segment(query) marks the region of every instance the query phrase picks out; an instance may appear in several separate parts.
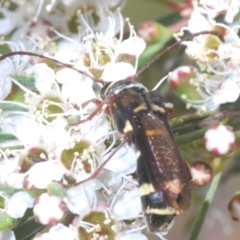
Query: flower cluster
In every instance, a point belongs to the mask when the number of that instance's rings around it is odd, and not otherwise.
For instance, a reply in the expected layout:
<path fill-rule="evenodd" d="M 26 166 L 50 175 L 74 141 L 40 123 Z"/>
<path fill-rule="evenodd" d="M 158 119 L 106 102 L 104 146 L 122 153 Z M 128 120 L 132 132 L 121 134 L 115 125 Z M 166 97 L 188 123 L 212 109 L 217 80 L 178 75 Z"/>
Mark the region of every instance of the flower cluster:
<path fill-rule="evenodd" d="M 3 16 L 0 20 L 1 27 L 0 35 L 6 35 L 14 31 L 9 41 L 2 39 L 1 44 L 13 52 L 24 50 L 45 55 L 48 59 L 18 54 L 0 61 L 0 103 L 1 113 L 0 117 L 1 131 L 0 158 L 0 179 L 2 187 L 0 193 L 1 203 L 1 218 L 6 216 L 16 222 L 25 216 L 27 208 L 32 208 L 35 220 L 44 225 L 52 226 L 48 232 L 38 233 L 34 239 L 127 239 L 147 239 L 140 231 L 147 226 L 144 221 L 137 183 L 131 174 L 136 171 L 136 159 L 134 149 L 128 146 L 118 147 L 121 137 L 113 123 L 108 121 L 101 110 L 87 121 L 81 122 L 99 107 L 91 100 L 99 97 L 100 85 L 93 81 L 94 77 L 100 77 L 105 81 L 113 81 L 126 78 L 136 72 L 139 56 L 145 47 L 145 42 L 139 38 L 127 19 L 130 36 L 123 41 L 123 30 L 125 22 L 120 12 L 124 2 L 118 1 L 62 1 L 51 1 L 50 5 L 45 5 L 45 1 L 18 2 L 14 3 L 14 12 L 11 4 L 4 3 L 4 7 L 0 10 Z M 0 233 L 4 239 L 14 239 L 13 234 L 7 229 Z M 56 60 L 71 65 L 73 69 L 56 64 Z M 131 64 L 135 59 L 135 67 Z"/>
<path fill-rule="evenodd" d="M 180 67 L 174 71 L 174 76 L 178 75 L 178 79 L 170 77 L 170 85 L 176 87 L 175 81 L 179 82 L 183 82 L 187 90 L 183 92 L 181 86 L 178 92 L 187 104 L 187 107 L 192 107 L 202 111 L 210 110 L 211 111 L 215 110 L 222 104 L 230 102 L 234 102 L 238 99 L 240 92 L 240 74 L 239 63 L 240 39 L 238 34 L 239 28 L 239 24 L 237 16 L 240 10 L 240 5 L 239 1 L 215 1 L 210 3 L 209 1 L 192 1 L 191 8 L 187 9 L 192 12 L 190 13 L 187 26 L 182 27 L 179 36 L 185 31 L 192 33 L 194 33 L 205 30 L 211 30 L 219 32 L 224 37 L 224 43 L 218 37 L 211 35 L 202 35 L 195 38 L 193 40 L 184 42 L 187 47 L 186 53 L 197 62 L 198 68 L 191 66 Z M 188 76 L 181 79 L 182 72 L 186 71 L 186 68 L 188 68 L 193 73 Z"/>
<path fill-rule="evenodd" d="M 74 240 L 81 239 L 115 239 L 119 240 L 134 239 L 144 240 L 148 238 L 141 232 L 146 226 L 140 199 L 136 173 L 136 153 L 133 146 L 129 146 L 117 130 L 116 125 L 109 115 L 109 103 L 99 100 L 103 82 L 112 82 L 132 76 L 136 74 L 140 56 L 146 46 L 145 39 L 150 45 L 159 41 L 159 35 L 166 32 L 170 36 L 170 31 L 165 31 L 158 24 L 149 22 L 142 25 L 139 38 L 128 19 L 123 18 L 121 12 L 126 0 L 60 0 L 42 1 L 1 1 L 0 16 L 0 49 L 11 53 L 0 57 L 0 239 L 15 240 L 16 228 L 20 228 L 25 221 L 36 221 L 42 230 L 37 233 L 28 229 L 33 238 L 37 240 L 64 239 Z M 169 77 L 169 83 L 187 104 L 187 108 L 193 107 L 200 111 L 215 110 L 222 104 L 236 101 L 240 94 L 239 48 L 240 44 L 237 18 L 240 8 L 239 1 L 219 1 L 212 3 L 205 1 L 186 0 L 186 4 L 181 4 L 183 20 L 179 25 L 181 30 L 175 37 L 179 39 L 184 31 L 195 33 L 202 30 L 217 31 L 223 36 L 224 41 L 215 35 L 201 35 L 184 43 L 187 47 L 187 54 L 196 61 L 196 66 L 179 66 Z M 238 137 L 229 126 L 215 124 L 205 134 L 205 148 L 219 159 L 232 151 Z M 196 161 L 190 166 L 186 165 L 190 182 L 197 187 L 208 184 L 212 179 L 213 171 L 205 161 Z M 239 220 L 239 192 L 228 206 L 234 220 Z M 191 128 L 186 127 L 178 136 L 184 135 Z M 172 7 L 179 7 L 178 3 L 167 1 Z M 157 234 L 162 240 L 167 232 Z M 128 36 L 124 33 L 124 28 L 128 28 Z M 171 104 L 166 104 L 166 108 L 170 111 Z M 155 48 L 149 48 L 152 55 Z M 174 224 L 172 220 L 168 228 Z M 146 66 L 152 65 L 151 60 Z M 187 20 L 188 24 L 182 27 Z M 224 136 L 224 141 L 219 141 Z"/>

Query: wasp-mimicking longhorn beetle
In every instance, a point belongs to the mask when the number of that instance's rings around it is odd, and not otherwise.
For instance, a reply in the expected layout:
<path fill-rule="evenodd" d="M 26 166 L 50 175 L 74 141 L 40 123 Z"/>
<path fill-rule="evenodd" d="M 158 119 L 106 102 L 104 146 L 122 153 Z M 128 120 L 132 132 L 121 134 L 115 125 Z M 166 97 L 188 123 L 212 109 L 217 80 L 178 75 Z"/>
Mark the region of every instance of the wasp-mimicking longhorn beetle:
<path fill-rule="evenodd" d="M 148 63 L 133 76 L 128 79 L 114 82 L 104 82 L 103 80 L 95 78 L 73 67 L 69 64 L 62 63 L 54 59 L 33 53 L 25 52 L 15 52 L 9 53 L 0 57 L 0 61 L 6 58 L 17 54 L 34 56 L 49 59 L 60 64 L 62 64 L 90 77 L 96 82 L 104 84 L 101 93 L 102 102 L 98 107 L 89 117 L 81 122 L 89 120 L 102 109 L 102 104 L 107 104 L 108 111 L 115 121 L 118 131 L 125 135 L 125 141 L 130 145 L 134 145 L 136 149 L 137 161 L 137 174 L 139 185 L 139 191 L 142 203 L 143 210 L 149 230 L 153 232 L 163 232 L 168 230 L 169 225 L 174 217 L 189 208 L 191 200 L 190 182 L 191 176 L 188 165 L 182 160 L 176 143 L 168 123 L 167 114 L 167 109 L 162 97 L 158 91 L 149 91 L 141 84 L 134 81 L 138 75 L 153 63 L 157 59 L 172 48 L 182 42 L 201 34 L 213 34 L 222 39 L 219 33 L 212 31 L 204 31 L 189 36 L 175 43 L 158 54 Z"/>
<path fill-rule="evenodd" d="M 111 111 L 119 131 L 125 135 L 128 142 L 133 142 L 137 149 L 137 173 L 139 184 L 139 191 L 141 198 L 144 212 L 150 231 L 165 231 L 174 216 L 185 210 L 189 207 L 191 198 L 189 178 L 189 174 L 182 161 L 176 144 L 168 124 L 167 116 L 167 112 L 162 98 L 158 91 L 148 91 L 142 84 L 125 80 L 115 82 L 111 82 L 104 85 L 101 94 L 102 100 L 109 96 L 114 96 L 114 100 Z"/>

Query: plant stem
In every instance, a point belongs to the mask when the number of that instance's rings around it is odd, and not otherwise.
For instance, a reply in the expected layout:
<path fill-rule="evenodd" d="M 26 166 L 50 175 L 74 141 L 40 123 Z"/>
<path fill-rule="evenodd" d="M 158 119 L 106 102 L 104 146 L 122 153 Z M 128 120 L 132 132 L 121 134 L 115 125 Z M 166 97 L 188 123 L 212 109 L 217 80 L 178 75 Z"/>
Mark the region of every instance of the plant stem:
<path fill-rule="evenodd" d="M 201 210 L 197 220 L 193 229 L 190 237 L 189 240 L 197 240 L 205 218 L 209 207 L 218 186 L 222 173 L 221 169 L 214 177 L 211 183 L 208 191 L 206 196 Z"/>

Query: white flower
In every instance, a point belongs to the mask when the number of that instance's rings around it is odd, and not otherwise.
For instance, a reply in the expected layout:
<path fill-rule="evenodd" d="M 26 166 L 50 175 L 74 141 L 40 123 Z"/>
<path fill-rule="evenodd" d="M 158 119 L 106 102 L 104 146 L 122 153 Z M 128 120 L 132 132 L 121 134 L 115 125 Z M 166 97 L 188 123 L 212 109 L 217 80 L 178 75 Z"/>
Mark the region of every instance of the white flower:
<path fill-rule="evenodd" d="M 213 111 L 217 109 L 221 104 L 229 102 L 233 102 L 237 100 L 239 96 L 240 92 L 239 77 L 239 70 L 232 70 L 229 74 L 229 72 L 226 68 L 228 67 L 223 64 L 220 65 L 227 70 L 226 71 L 216 72 L 218 71 L 213 69 L 216 75 L 209 75 L 205 73 L 200 73 L 196 68 L 193 75 L 188 75 L 188 79 L 184 79 L 184 76 L 180 76 L 183 78 L 174 82 L 171 77 L 170 84 L 174 87 L 182 88 L 186 87 L 186 83 L 184 83 L 184 80 L 188 80 L 188 86 L 191 91 L 195 91 L 196 92 L 195 96 L 192 92 L 185 91 L 185 94 L 182 94 L 182 98 L 187 104 L 187 108 L 193 107 L 201 111 L 207 111 L 205 110 Z M 195 97 L 194 99 L 188 98 L 188 94 Z"/>
<path fill-rule="evenodd" d="M 62 118 L 54 120 L 54 121 L 46 126 L 45 126 L 40 123 L 36 122 L 33 118 L 35 116 L 31 117 L 27 116 L 21 119 L 20 123 L 18 123 L 17 128 L 15 134 L 25 147 L 29 147 L 33 146 L 44 145 L 49 151 L 54 150 L 55 153 L 59 149 L 60 149 L 65 145 L 67 141 L 66 136 L 67 138 L 67 132 L 65 128 L 66 126 L 66 120 Z M 57 145 L 57 150 L 56 148 Z"/>
<path fill-rule="evenodd" d="M 41 92 L 45 93 L 49 92 L 52 88 L 52 87 L 55 82 L 55 72 L 49 67 L 44 63 L 41 63 L 33 65 L 33 67 L 27 69 L 26 74 L 33 74 L 35 79 L 35 85 L 37 89 Z"/>
<path fill-rule="evenodd" d="M 7 229 L 5 229 L 1 231 L 0 232 L 0 239 L 5 240 L 16 240 L 14 233 L 12 230 L 5 228 Z"/>
<path fill-rule="evenodd" d="M 64 68 L 56 73 L 56 78 L 57 82 L 62 84 L 61 94 L 63 98 L 69 101 L 70 103 L 79 105 L 85 102 L 94 98 L 96 98 L 96 96 L 92 88 L 92 80 L 81 75 L 77 72 L 73 70 L 68 68 Z"/>
<path fill-rule="evenodd" d="M 199 1 L 193 1 L 194 5 L 195 3 L 195 8 L 196 8 L 203 13 L 208 15 L 208 17 L 214 18 L 223 13 L 225 14 L 225 18 L 224 18 L 227 23 L 231 23 L 236 15 L 239 13 L 240 7 L 240 2 L 237 0 L 232 0 L 230 1 L 226 0 L 210 1 L 206 0 L 203 0 Z"/>
<path fill-rule="evenodd" d="M 114 25 L 112 27 L 114 30 L 113 34 L 115 35 L 119 30 L 119 26 L 118 19 L 119 15 L 118 12 L 110 12 L 110 9 L 116 9 L 116 7 L 123 7 L 123 4 L 121 4 L 122 0 L 92 0 L 94 1 L 84 0 L 80 1 L 74 0 L 69 1 L 67 0 L 63 0 L 61 1 L 65 6 L 65 14 L 70 17 L 71 16 L 75 14 L 77 10 L 82 10 L 78 20 L 81 24 L 81 25 L 85 26 L 86 22 L 91 25 L 91 29 L 94 31 L 99 32 L 106 32 L 106 28 L 109 29 L 110 25 Z M 97 17 L 98 21 L 95 21 Z M 51 10 L 53 7 L 52 5 Z"/>
<path fill-rule="evenodd" d="M 75 187 L 69 188 L 67 191 L 67 196 L 65 200 L 66 203 L 68 208 L 72 213 L 77 214 L 81 216 L 84 215 L 89 212 L 96 207 L 96 192 L 95 192 L 97 188 L 93 182 L 91 181 L 90 181 L 86 183 Z"/>
<path fill-rule="evenodd" d="M 186 30 L 195 33 L 204 30 L 211 30 L 218 31 L 222 36 L 224 40 L 223 42 L 215 36 L 213 36 L 202 34 L 188 41 L 182 43 L 188 47 L 186 51 L 189 56 L 194 59 L 199 67 L 200 71 L 196 71 L 196 76 L 191 79 L 190 83 L 196 87 L 196 94 L 202 98 L 190 99 L 189 100 L 187 91 L 183 97 L 183 98 L 187 103 L 187 108 L 193 107 L 201 111 L 205 111 L 207 110 L 214 111 L 222 104 L 229 102 L 234 102 L 238 99 L 240 92 L 239 76 L 240 50 L 240 39 L 238 35 L 239 29 L 238 25 L 229 26 L 221 22 L 217 22 L 214 18 L 220 14 L 226 13 L 226 19 L 231 22 L 239 10 L 240 6 L 239 1 L 213 1 L 211 2 L 203 0 L 204 1 L 193 1 L 194 6 L 194 10 L 192 13 L 187 26 L 181 29 L 181 33 Z"/>
<path fill-rule="evenodd" d="M 80 124 L 79 128 L 81 132 L 82 137 L 92 143 L 96 143 L 100 141 L 101 139 L 101 143 L 104 139 L 106 139 L 113 134 L 117 134 L 115 133 L 111 133 L 110 131 L 108 122 L 103 118 L 99 116 L 95 116 L 89 121 L 83 123 L 82 126 Z"/>
<path fill-rule="evenodd" d="M 29 190 L 33 187 L 40 189 L 46 189 L 49 184 L 53 181 L 59 181 L 62 179 L 63 175 L 66 171 L 66 170 L 62 164 L 55 161 L 46 161 L 45 162 L 41 162 L 34 164 L 26 174 L 25 172 L 25 185 Z"/>
<path fill-rule="evenodd" d="M 148 239 L 145 235 L 140 232 L 134 232 L 132 233 L 126 233 L 118 234 L 116 240 L 130 240 L 134 239 L 141 240 L 146 240 Z"/>
<path fill-rule="evenodd" d="M 118 49 L 117 47 L 117 52 L 120 54 L 127 54 L 136 56 L 140 56 L 140 55 L 143 51 L 145 49 L 146 45 L 145 41 L 141 38 L 133 35 L 131 38 L 125 40 L 120 43 Z"/>
<path fill-rule="evenodd" d="M 22 189 L 24 186 L 24 182 L 25 174 L 20 173 L 16 173 L 14 172 L 10 174 L 9 174 L 7 178 L 7 184 L 12 187 L 19 189 Z"/>
<path fill-rule="evenodd" d="M 15 114 L 15 112 L 5 112 L 3 111 L 0 116 L 0 120 L 1 128 L 2 132 L 5 133 L 16 135 L 16 132 L 18 127 L 24 118 L 26 114 L 27 113 L 23 112 L 20 114 Z M 14 102 L 7 101 L 8 104 L 13 103 L 13 105 L 20 106 L 24 108 L 22 109 L 27 109 L 27 106 L 23 104 Z M 6 147 L 2 145 L 0 145 L 3 147 Z"/>
<path fill-rule="evenodd" d="M 234 102 L 238 99 L 240 92 L 240 88 L 239 84 L 238 84 L 230 78 L 225 80 L 221 83 L 219 90 L 218 88 L 216 91 L 216 92 L 213 97 L 213 102 L 216 104 L 221 104 L 229 102 Z M 238 80 L 237 80 L 238 82 L 240 81 Z"/>
<path fill-rule="evenodd" d="M 1 154 L 2 155 L 4 160 L 0 162 L 0 183 L 4 184 L 8 182 L 9 175 L 15 171 L 18 167 L 19 161 L 19 157 L 18 155 L 12 158 L 8 158 L 6 154 L 7 153 L 2 152 L 2 150 L 0 150 Z"/>
<path fill-rule="evenodd" d="M 213 24 L 213 22 L 209 21 L 206 17 L 197 10 L 194 10 L 192 13 L 190 18 L 188 22 L 188 26 L 185 28 L 188 30 L 192 33 L 196 33 L 198 32 L 207 30 L 211 30 L 211 24 Z"/>
<path fill-rule="evenodd" d="M 32 208 L 33 206 L 34 198 L 29 195 L 28 193 L 21 191 L 12 195 L 9 200 L 6 207 L 6 213 L 12 217 L 13 218 L 22 218 L 27 208 Z"/>
<path fill-rule="evenodd" d="M 139 231 L 145 227 L 141 213 L 142 209 L 136 181 L 128 176 L 136 171 L 136 157 L 132 146 L 126 146 L 113 150 L 121 137 L 114 124 L 108 121 L 104 114 L 108 112 L 97 97 L 100 93 L 100 84 L 80 72 L 86 72 L 89 76 L 93 75 L 108 81 L 114 81 L 126 78 L 136 73 L 139 56 L 145 48 L 145 42 L 137 36 L 132 26 L 128 23 L 130 31 L 129 37 L 123 41 L 124 25 L 123 18 L 119 11 L 106 10 L 107 7 L 115 9 L 116 5 L 121 7 L 121 0 L 81 1 L 52 1 L 48 4 L 43 1 L 24 2 L 24 4 L 16 3 L 16 11 L 19 15 L 19 24 L 11 36 L 14 40 L 19 41 L 21 33 L 24 37 L 20 45 L 10 42 L 3 42 L 13 51 L 19 51 L 23 49 L 39 52 L 70 64 L 79 72 L 65 68 L 60 70 L 60 64 L 53 63 L 42 58 L 18 55 L 10 57 L 2 62 L 3 71 L 1 75 L 19 87 L 23 93 L 19 105 L 28 111 L 4 112 L 0 119 L 3 126 L 3 132 L 10 133 L 17 137 L 20 141 L 19 146 L 25 148 L 14 151 L 15 160 L 10 164 L 6 155 L 0 169 L 2 182 L 21 190 L 25 188 L 31 191 L 38 189 L 50 191 L 54 181 L 66 190 L 66 194 L 61 197 L 44 193 L 28 202 L 22 197 L 15 202 L 15 206 L 11 208 L 13 215 L 21 218 L 27 206 L 31 207 L 34 200 L 33 210 L 36 221 L 48 225 L 57 224 L 63 219 L 67 209 L 77 216 L 68 228 L 60 224 L 50 229 L 48 233 L 38 234 L 34 239 L 76 239 L 76 232 L 74 228 L 78 219 L 82 225 L 92 228 L 92 224 L 82 221 L 84 215 L 90 212 L 101 209 L 104 215 L 115 216 L 118 220 L 117 224 L 124 226 L 123 221 L 136 218 L 140 219 L 130 226 L 130 233 L 122 234 L 121 239 L 133 237 L 145 240 Z M 67 28 L 73 16 L 77 18 L 79 30 L 78 36 Z M 30 88 L 26 82 L 22 84 L 18 77 L 24 75 L 33 79 L 36 89 Z M 3 101 L 11 89 L 4 89 L 8 84 L 4 82 L 3 90 Z M 19 213 L 16 209 L 17 203 L 24 204 Z M 115 227 L 115 221 L 107 216 L 106 223 L 111 222 Z M 49 29 L 51 25 L 55 26 L 53 32 L 49 34 Z M 8 22 L 9 14 L 2 16 Z M 62 42 L 62 46 L 58 47 L 59 37 Z M 24 17 L 24 7 L 29 14 Z M 40 149 L 39 154 L 30 149 Z M 83 12 L 77 12 L 80 6 Z M 51 39 L 47 36 L 56 35 Z M 85 122 L 77 123 L 78 119 Z M 51 41 L 56 41 L 55 47 Z M 132 60 L 136 62 L 132 67 Z M 68 5 L 66 8 L 58 7 Z M 100 21 L 95 21 L 96 16 Z M 119 231 L 125 231 L 124 227 Z"/>
<path fill-rule="evenodd" d="M 236 28 L 231 28 L 227 26 L 223 25 L 222 24 L 223 29 L 226 33 L 225 32 L 224 38 L 225 42 L 219 45 L 218 50 L 217 48 L 217 53 L 219 57 L 219 59 L 227 60 L 227 62 L 229 65 L 230 68 L 232 64 L 233 65 L 237 66 L 240 60 L 239 54 L 240 52 L 240 39 L 238 35 L 238 29 L 237 25 Z"/>
<path fill-rule="evenodd" d="M 126 78 L 130 75 L 132 75 L 136 72 L 138 61 L 139 56 L 143 51 L 146 45 L 143 39 L 135 35 L 137 34 L 129 23 L 130 32 L 130 36 L 126 40 L 122 40 L 123 30 L 123 21 L 121 16 L 119 12 L 120 23 L 120 36 L 118 40 L 115 36 L 115 31 L 111 29 L 116 27 L 109 24 L 109 29 L 106 31 L 98 33 L 94 33 L 91 28 L 91 33 L 83 37 L 83 42 L 80 44 L 76 41 L 61 35 L 65 40 L 69 42 L 68 46 L 72 45 L 70 48 L 70 56 L 72 56 L 72 60 L 77 66 L 80 69 L 87 72 L 98 72 L 102 73 L 101 78 L 106 81 L 113 81 Z M 135 67 L 130 66 L 130 60 L 123 61 L 119 61 L 123 55 L 130 55 L 137 60 L 135 60 Z M 76 55 L 73 51 L 74 48 L 76 52 L 78 52 L 81 57 L 76 60 Z M 60 52 L 56 52 L 56 56 L 62 56 L 62 48 L 60 48 Z M 68 82 L 71 80 L 67 78 L 64 80 Z M 70 58 L 68 55 L 67 59 L 69 62 Z M 91 27 L 86 24 L 87 28 Z M 66 62 L 66 59 L 63 60 Z"/>
<path fill-rule="evenodd" d="M 12 62 L 6 61 L 2 61 L 4 62 L 0 62 L 0 100 L 4 100 L 9 94 L 11 92 L 12 86 L 12 82 L 10 77 L 9 76 L 10 74 L 14 72 L 14 66 L 10 63 Z"/>
<path fill-rule="evenodd" d="M 65 239 L 71 240 L 75 240 L 76 238 L 76 232 L 72 229 L 63 225 L 64 224 L 57 224 L 57 225 L 53 227 L 49 230 L 49 233 L 50 239 L 67 240 Z"/>
<path fill-rule="evenodd" d="M 39 144 L 41 140 L 42 132 L 43 127 L 41 126 L 35 121 L 28 116 L 27 116 L 23 118 L 22 119 L 18 126 L 16 130 L 16 135 L 21 142 L 26 146 L 38 145 Z M 34 134 L 31 133 L 35 132 L 34 133 Z"/>
<path fill-rule="evenodd" d="M 60 28 L 66 30 L 68 29 L 66 24 L 67 20 L 67 16 L 63 14 L 56 14 L 50 16 L 43 7 L 43 1 L 32 1 L 28 3 L 24 3 L 16 2 L 14 11 L 10 11 L 6 9 L 2 10 L 3 16 L 1 20 L 5 27 L 5 31 L 1 30 L 3 34 L 7 34 L 11 32 L 9 31 L 15 30 L 11 36 L 11 40 L 16 42 L 20 41 L 24 41 L 25 45 L 26 44 L 30 43 L 24 39 L 26 36 L 30 36 L 36 38 L 40 36 L 40 33 L 43 38 L 47 36 L 50 30 L 51 25 L 53 25 L 57 28 Z"/>
<path fill-rule="evenodd" d="M 99 182 L 100 181 L 107 187 L 108 191 L 109 194 L 114 193 L 118 192 L 117 191 L 121 186 L 123 181 L 121 175 L 108 170 L 104 170 L 104 174 L 100 175 L 98 178 Z"/>
<path fill-rule="evenodd" d="M 117 63 L 107 63 L 105 66 L 103 73 L 101 77 L 104 81 L 114 81 L 126 79 L 128 77 L 135 74 L 135 72 L 136 72 L 134 68 L 131 64 L 123 62 L 119 62 Z"/>
<path fill-rule="evenodd" d="M 6 35 L 10 33 L 12 31 L 17 27 L 23 23 L 23 22 L 20 15 L 19 17 L 19 12 L 16 13 L 16 12 L 8 10 L 8 9 L 2 7 L 1 6 L 0 11 L 3 16 L 0 20 L 1 29 L 0 30 L 0 35 Z"/>
<path fill-rule="evenodd" d="M 76 238 L 76 231 L 75 231 L 69 227 L 67 227 L 62 224 L 58 223 L 57 225 L 52 227 L 49 231 L 50 232 L 44 233 L 38 233 L 34 238 L 34 240 L 52 240 L 56 239 L 61 240 L 67 240 L 65 239 L 71 240 L 75 240 Z"/>
<path fill-rule="evenodd" d="M 221 155 L 229 153 L 233 148 L 235 144 L 235 136 L 230 126 L 219 125 L 209 129 L 205 134 L 204 136 L 205 144 L 206 149 L 212 153 L 213 154 L 218 156 Z"/>
<path fill-rule="evenodd" d="M 117 196 L 116 200 L 113 204 L 112 209 L 112 211 L 117 220 L 120 220 L 137 218 L 140 214 L 142 210 L 141 199 L 140 201 L 139 191 L 137 187 L 134 188 L 129 190 L 124 190 L 120 193 L 117 194 Z"/>
<path fill-rule="evenodd" d="M 33 240 L 51 240 L 49 234 L 50 233 L 37 233 Z"/>
<path fill-rule="evenodd" d="M 136 154 L 132 147 L 125 145 L 114 154 L 110 161 L 108 161 L 104 168 L 117 173 L 121 173 L 127 175 L 136 171 L 136 163 L 137 159 L 136 158 Z M 111 155 L 112 151 L 104 156 L 105 159 L 107 159 L 109 155 Z"/>
<path fill-rule="evenodd" d="M 55 196 L 52 196 L 47 193 L 44 193 L 40 195 L 40 196 L 36 198 L 33 209 L 34 216 L 36 220 L 40 223 L 45 224 L 54 225 L 60 221 L 64 215 L 65 211 L 66 211 L 64 202 L 59 198 Z"/>

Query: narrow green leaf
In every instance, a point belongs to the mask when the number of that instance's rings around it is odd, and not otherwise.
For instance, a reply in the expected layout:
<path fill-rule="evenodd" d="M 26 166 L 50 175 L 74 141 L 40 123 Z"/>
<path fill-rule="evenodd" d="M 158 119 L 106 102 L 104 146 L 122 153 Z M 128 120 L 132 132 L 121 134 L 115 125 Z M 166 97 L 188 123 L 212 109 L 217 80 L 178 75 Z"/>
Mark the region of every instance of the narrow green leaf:
<path fill-rule="evenodd" d="M 17 75 L 12 75 L 12 79 L 13 78 L 19 82 L 19 83 L 27 88 L 32 91 L 37 91 L 36 87 L 35 86 L 35 78 L 33 76 L 24 74 L 15 74 Z"/>
<path fill-rule="evenodd" d="M 182 145 L 196 140 L 203 137 L 205 133 L 208 129 L 209 128 L 203 128 L 198 130 L 197 130 L 189 133 L 178 136 L 176 136 L 174 137 L 176 141 L 179 144 L 177 145 Z"/>
<path fill-rule="evenodd" d="M 29 220 L 31 221 L 24 222 L 15 227 L 13 230 L 15 234 L 16 239 L 23 240 L 28 240 L 32 238 L 40 231 L 45 228 L 45 226 L 39 223 L 38 223 L 33 219 Z"/>
<path fill-rule="evenodd" d="M 4 151 L 6 149 L 12 150 L 17 149 L 22 149 L 23 147 L 23 146 L 20 141 L 16 138 L 17 137 L 11 134 L 0 134 L 0 149 L 2 149 Z"/>
<path fill-rule="evenodd" d="M 14 103 L 8 102 L 4 103 L 0 103 L 0 109 L 3 111 L 17 111 L 26 112 L 29 110 L 26 108 L 16 104 L 13 102 Z M 11 98 L 9 94 L 9 98 L 6 99 L 11 100 L 9 99 Z"/>
<path fill-rule="evenodd" d="M 196 121 L 200 120 L 202 119 L 213 115 L 213 113 L 195 113 L 197 114 L 193 114 L 180 117 L 176 118 L 170 119 L 169 123 L 171 128 L 182 127 L 182 125 Z"/>
<path fill-rule="evenodd" d="M 207 213 L 209 207 L 212 201 L 217 188 L 221 177 L 222 171 L 219 171 L 214 177 L 211 183 L 206 196 L 201 210 L 198 216 L 197 220 L 193 229 L 190 237 L 189 240 L 197 240 Z"/>
<path fill-rule="evenodd" d="M 0 143 L 6 142 L 7 141 L 18 140 L 17 137 L 11 134 L 0 134 Z"/>
<path fill-rule="evenodd" d="M 5 185 L 0 183 L 0 191 L 10 194 L 13 194 L 19 191 L 19 189 L 16 189 L 12 187 L 8 186 Z"/>

